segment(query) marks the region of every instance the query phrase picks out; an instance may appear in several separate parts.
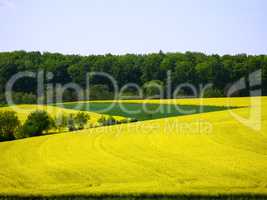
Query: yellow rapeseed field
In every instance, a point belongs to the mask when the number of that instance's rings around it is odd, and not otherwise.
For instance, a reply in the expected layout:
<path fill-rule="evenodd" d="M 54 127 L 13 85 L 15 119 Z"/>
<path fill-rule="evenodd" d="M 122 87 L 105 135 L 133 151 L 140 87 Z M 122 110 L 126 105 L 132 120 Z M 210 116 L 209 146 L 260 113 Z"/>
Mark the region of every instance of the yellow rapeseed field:
<path fill-rule="evenodd" d="M 166 100 L 149 100 L 154 103 L 171 103 L 197 105 L 242 106 L 236 109 L 167 118 L 91 129 L 69 133 L 65 133 L 31 138 L 8 142 L 0 142 L 0 195 L 34 195 L 121 194 L 138 193 L 155 194 L 216 194 L 220 193 L 224 194 L 247 193 L 267 194 L 267 97 L 255 97 L 253 98 L 222 98 L 200 99 Z M 252 116 L 251 120 L 245 120 L 248 116 Z M 131 102 L 140 102 L 139 99 Z"/>

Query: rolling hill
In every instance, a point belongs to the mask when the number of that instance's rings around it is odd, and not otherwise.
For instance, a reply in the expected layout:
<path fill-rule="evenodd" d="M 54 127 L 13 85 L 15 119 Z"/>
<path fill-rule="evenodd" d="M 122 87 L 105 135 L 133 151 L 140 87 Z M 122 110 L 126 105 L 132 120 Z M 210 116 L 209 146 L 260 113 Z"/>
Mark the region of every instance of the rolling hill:
<path fill-rule="evenodd" d="M 43 196 L 66 195 L 128 194 L 205 194 L 209 195 L 218 194 L 267 194 L 267 97 L 255 97 L 253 98 L 231 98 L 229 102 L 227 98 L 170 100 L 150 100 L 154 103 L 176 103 L 186 105 L 197 105 L 236 106 L 242 107 L 231 111 L 227 110 L 183 116 L 172 117 L 91 129 L 68 133 L 57 134 L 0 143 L 0 195 L 39 195 Z M 248 117 L 251 110 L 256 110 L 259 106 L 262 112 L 258 113 L 261 117 L 261 130 L 254 130 L 240 122 L 234 117 L 233 113 L 241 117 Z M 261 104 L 250 105 L 251 100 L 256 101 L 261 100 Z M 260 122 L 252 120 L 252 124 Z M 139 100 L 126 102 L 141 102 Z"/>

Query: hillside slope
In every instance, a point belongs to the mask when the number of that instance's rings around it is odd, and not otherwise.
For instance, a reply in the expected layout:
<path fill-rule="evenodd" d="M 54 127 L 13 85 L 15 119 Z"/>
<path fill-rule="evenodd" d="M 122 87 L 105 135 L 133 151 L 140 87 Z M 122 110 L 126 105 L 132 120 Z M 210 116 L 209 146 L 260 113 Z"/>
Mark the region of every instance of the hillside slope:
<path fill-rule="evenodd" d="M 255 131 L 236 120 L 228 110 L 222 111 L 161 119 L 85 130 L 73 133 L 68 133 L 38 137 L 9 142 L 0 142 L 0 194 L 16 195 L 61 195 L 74 194 L 133 193 L 189 193 L 207 194 L 226 193 L 267 193 L 267 112 L 267 97 L 261 97 L 262 103 L 250 108 L 250 98 L 235 98 L 231 100 L 231 105 L 248 107 L 236 109 L 232 112 L 244 117 L 248 116 L 250 109 L 254 109 L 258 106 L 262 107 L 261 131 Z M 219 105 L 225 105 L 226 99 L 206 99 L 204 104 Z M 188 100 L 188 104 L 192 105 L 195 100 Z"/>

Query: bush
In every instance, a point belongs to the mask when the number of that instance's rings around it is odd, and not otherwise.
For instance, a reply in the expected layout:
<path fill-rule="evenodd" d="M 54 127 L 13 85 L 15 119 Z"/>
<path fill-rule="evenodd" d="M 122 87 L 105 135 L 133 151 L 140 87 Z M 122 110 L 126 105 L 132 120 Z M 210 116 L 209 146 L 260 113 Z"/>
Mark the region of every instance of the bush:
<path fill-rule="evenodd" d="M 131 122 L 129 123 L 133 122 L 137 122 L 138 120 L 135 118 L 128 118 L 128 122 Z"/>
<path fill-rule="evenodd" d="M 123 124 L 124 123 L 130 123 L 139 121 L 135 118 L 126 118 L 121 120 L 117 123 Z"/>
<path fill-rule="evenodd" d="M 109 99 L 113 99 L 113 93 L 109 91 L 109 89 L 107 85 L 97 84 L 93 85 L 92 85 L 89 90 L 90 98 L 89 96 L 90 100 L 94 100 Z"/>
<path fill-rule="evenodd" d="M 68 126 L 68 116 L 67 116 L 63 114 L 58 116 L 57 116 L 54 121 L 55 121 L 55 126 L 58 131 L 60 131 L 60 132 Z"/>
<path fill-rule="evenodd" d="M 22 129 L 18 129 L 14 134 L 14 138 L 17 139 L 22 139 L 28 137 L 30 137 L 24 133 Z"/>
<path fill-rule="evenodd" d="M 19 133 L 25 137 L 37 136 L 41 135 L 44 131 L 47 131 L 55 126 L 55 122 L 54 121 L 49 115 L 46 111 L 42 111 L 39 110 L 32 112 L 28 117 L 21 129 L 21 133 Z"/>
<path fill-rule="evenodd" d="M 90 117 L 87 113 L 83 112 L 80 112 L 75 115 L 76 114 L 70 114 L 67 118 L 67 126 L 70 132 L 71 131 L 72 131 L 84 129 L 84 127 L 87 123 L 90 118 Z"/>
<path fill-rule="evenodd" d="M 162 81 L 158 80 L 152 80 L 148 82 L 146 82 L 143 86 L 143 90 L 146 97 L 155 98 L 163 98 L 164 92 L 163 93 L 164 89 L 164 83 Z"/>
<path fill-rule="evenodd" d="M 116 119 L 112 116 L 108 116 L 106 120 L 106 125 L 113 125 L 117 123 Z"/>
<path fill-rule="evenodd" d="M 213 88 L 209 88 L 205 90 L 203 96 L 204 98 L 217 97 L 223 97 L 223 91 L 222 93 L 219 89 Z"/>
<path fill-rule="evenodd" d="M 74 118 L 75 125 L 76 125 L 79 130 L 84 129 L 84 127 L 87 123 L 90 118 L 90 117 L 87 113 L 83 112 L 80 112 L 76 114 Z"/>
<path fill-rule="evenodd" d="M 101 126 L 105 124 L 106 119 L 104 115 L 100 115 L 102 116 L 97 120 L 99 121 L 97 121 L 100 126 L 101 124 Z"/>
<path fill-rule="evenodd" d="M 20 104 L 35 104 L 37 102 L 37 98 L 36 95 L 35 95 L 31 93 L 22 93 L 18 92 L 14 94 L 13 95 L 13 96 L 15 103 Z"/>
<path fill-rule="evenodd" d="M 13 111 L 4 111 L 0 112 L 0 141 L 3 140 L 10 140 L 15 139 L 15 133 L 18 129 L 20 126 L 20 122 L 15 112 Z"/>
<path fill-rule="evenodd" d="M 67 126 L 70 132 L 71 131 L 75 131 L 76 130 L 74 116 L 75 115 L 71 114 L 68 116 L 67 122 Z"/>
<path fill-rule="evenodd" d="M 0 107 L 1 107 L 5 105 L 6 105 L 6 100 L 5 95 L 0 93 Z"/>
<path fill-rule="evenodd" d="M 117 124 L 118 122 L 116 120 L 113 116 L 110 116 L 106 117 L 102 115 L 98 120 L 97 123 L 98 121 L 99 125 L 104 126 Z"/>
<path fill-rule="evenodd" d="M 35 95 L 31 93 L 16 92 L 12 92 L 12 97 L 15 104 L 35 104 L 37 102 L 37 98 L 36 95 Z M 0 94 L 0 104 L 5 105 L 7 104 L 5 95 L 4 94 Z"/>
<path fill-rule="evenodd" d="M 117 124 L 130 123 L 139 121 L 135 118 L 126 118 L 118 121 L 112 116 L 105 117 L 103 114 L 98 120 L 99 121 L 97 121 L 100 126 L 105 126 Z"/>

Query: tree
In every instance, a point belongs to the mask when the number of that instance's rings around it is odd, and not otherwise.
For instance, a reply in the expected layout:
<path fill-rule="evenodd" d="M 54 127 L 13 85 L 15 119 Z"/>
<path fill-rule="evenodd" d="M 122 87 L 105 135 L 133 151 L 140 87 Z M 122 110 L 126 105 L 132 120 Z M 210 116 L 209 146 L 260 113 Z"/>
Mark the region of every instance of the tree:
<path fill-rule="evenodd" d="M 40 110 L 38 110 L 31 113 L 30 114 L 27 118 L 21 129 L 24 135 L 29 137 L 42 135 L 41 134 L 45 131 L 47 131 L 53 127 L 54 127 L 55 123 L 54 121 L 49 115 L 46 111 Z"/>
<path fill-rule="evenodd" d="M 108 116 L 106 120 L 106 125 L 113 125 L 117 123 L 116 119 L 112 116 Z"/>
<path fill-rule="evenodd" d="M 117 123 L 116 119 L 112 116 L 105 117 L 103 114 L 98 120 L 97 122 L 98 122 L 100 126 L 105 126 L 117 124 Z"/>
<path fill-rule="evenodd" d="M 1 111 L 0 114 L 0 140 L 10 140 L 15 139 L 14 133 L 17 131 L 20 126 L 20 122 L 17 116 L 17 114 L 13 111 Z"/>
<path fill-rule="evenodd" d="M 264 56 L 263 60 L 262 69 L 262 79 L 263 91 L 262 91 L 264 96 L 265 95 L 267 94 L 267 56 Z"/>
<path fill-rule="evenodd" d="M 68 126 L 68 117 L 66 115 L 62 114 L 62 115 L 57 116 L 54 121 L 55 121 L 55 127 L 56 127 L 59 132 L 60 130 L 60 132 Z"/>
<path fill-rule="evenodd" d="M 199 83 L 205 84 L 208 83 L 212 83 L 217 89 L 222 91 L 227 84 L 228 83 L 230 82 L 230 75 L 228 69 L 225 68 L 218 55 L 214 55 L 210 57 L 204 62 L 197 64 L 196 68 L 196 72 L 199 78 Z"/>
<path fill-rule="evenodd" d="M 101 115 L 101 116 L 97 121 L 100 126 L 104 126 L 105 124 L 106 119 L 104 115 Z"/>
<path fill-rule="evenodd" d="M 75 123 L 74 114 L 70 114 L 68 117 L 67 124 L 69 131 L 75 131 L 76 129 Z"/>
<path fill-rule="evenodd" d="M 174 70 L 174 81 L 176 84 L 187 83 L 195 83 L 195 79 L 196 77 L 195 73 L 195 69 L 192 63 L 188 61 L 179 61 L 181 62 L 177 62 Z"/>
<path fill-rule="evenodd" d="M 75 115 L 74 120 L 74 121 L 77 126 L 77 127 L 79 130 L 84 129 L 84 127 L 87 123 L 90 118 L 90 115 L 84 112 L 79 112 Z"/>
<path fill-rule="evenodd" d="M 110 93 L 107 85 L 97 84 L 98 85 L 94 85 L 90 86 L 89 91 L 89 97 L 88 101 L 89 99 L 91 100 L 108 99 L 112 99 L 113 96 L 111 92 Z"/>
<path fill-rule="evenodd" d="M 154 54 L 149 54 L 145 56 L 144 57 L 144 61 L 142 64 L 142 74 L 141 78 L 143 83 L 145 83 L 152 80 L 156 80 L 160 77 L 161 77 L 160 65 L 163 59 L 164 59 L 164 54 L 162 53 L 158 53 L 160 54 L 152 53 Z"/>
<path fill-rule="evenodd" d="M 152 80 L 160 80 L 166 84 L 167 71 L 171 70 L 173 91 L 178 84 L 186 82 L 191 83 L 198 87 L 199 84 L 212 83 L 214 87 L 222 91 L 228 85 L 243 77 L 247 77 L 252 72 L 261 69 L 263 70 L 262 83 L 263 81 L 263 95 L 267 95 L 266 84 L 267 80 L 266 71 L 266 55 L 249 55 L 243 54 L 218 56 L 220 55 L 206 55 L 202 53 L 195 52 L 177 53 L 163 53 L 163 52 L 141 55 L 143 54 L 110 55 L 112 54 L 83 56 L 75 55 L 63 55 L 58 53 L 14 51 L 15 52 L 4 52 L 0 53 L 0 99 L 2 104 L 6 103 L 3 97 L 6 83 L 16 72 L 27 71 L 35 72 L 42 70 L 45 72 L 52 72 L 54 76 L 48 83 L 66 84 L 72 82 L 78 83 L 83 89 L 86 85 L 86 72 L 106 72 L 115 78 L 120 88 L 127 83 L 135 83 L 140 86 Z M 19 103 L 32 102 L 35 98 L 37 86 L 36 79 L 28 77 L 19 79 L 14 86 L 14 92 L 19 93 L 16 99 Z M 113 98 L 112 92 L 114 88 L 109 80 L 105 77 L 97 76 L 90 77 L 90 85 L 105 85 L 107 91 L 95 93 L 97 95 L 91 95 L 91 99 L 108 99 Z M 72 101 L 77 99 L 75 93 L 71 90 L 67 90 L 64 94 L 64 101 Z M 240 95 L 248 95 L 248 92 L 241 92 Z M 20 98 L 24 93 L 26 98 Z"/>
<path fill-rule="evenodd" d="M 223 97 L 223 95 L 222 91 L 219 90 L 215 88 L 209 88 L 205 90 L 203 96 L 204 98 L 217 97 Z"/>
<path fill-rule="evenodd" d="M 146 97 L 155 98 L 163 98 L 164 96 L 164 85 L 162 81 L 158 80 L 152 80 L 148 82 L 146 82 L 143 86 L 144 92 Z"/>

